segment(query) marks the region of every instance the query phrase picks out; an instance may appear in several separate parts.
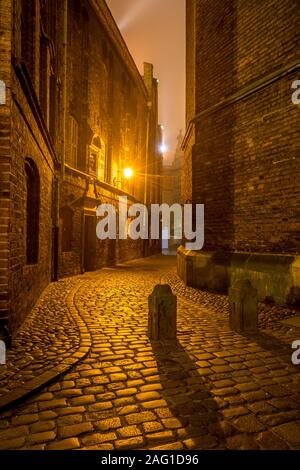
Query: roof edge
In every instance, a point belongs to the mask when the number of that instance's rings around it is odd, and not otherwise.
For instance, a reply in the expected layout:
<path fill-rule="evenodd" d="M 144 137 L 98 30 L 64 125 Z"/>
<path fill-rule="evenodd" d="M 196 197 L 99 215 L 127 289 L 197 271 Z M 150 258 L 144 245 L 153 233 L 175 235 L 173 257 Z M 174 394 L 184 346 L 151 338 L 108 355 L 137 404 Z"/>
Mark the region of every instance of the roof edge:
<path fill-rule="evenodd" d="M 145 95 L 147 97 L 148 95 L 146 87 L 144 82 L 143 77 L 140 73 L 136 64 L 120 31 L 112 14 L 105 0 L 88 0 L 88 2 L 97 15 L 98 18 L 105 29 L 114 46 L 115 46 L 117 50 L 121 50 L 124 60 L 126 66 L 132 77 Z"/>

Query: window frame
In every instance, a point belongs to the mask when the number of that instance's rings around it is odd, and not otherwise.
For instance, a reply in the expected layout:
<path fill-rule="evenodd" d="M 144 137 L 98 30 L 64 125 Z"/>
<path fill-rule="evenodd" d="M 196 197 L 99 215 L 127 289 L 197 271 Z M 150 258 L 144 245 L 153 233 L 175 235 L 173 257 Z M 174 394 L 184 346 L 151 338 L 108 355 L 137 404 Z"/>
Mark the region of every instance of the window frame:
<path fill-rule="evenodd" d="M 26 265 L 36 265 L 39 261 L 39 234 L 40 212 L 40 178 L 37 166 L 31 158 L 26 158 L 24 166 L 26 193 Z"/>

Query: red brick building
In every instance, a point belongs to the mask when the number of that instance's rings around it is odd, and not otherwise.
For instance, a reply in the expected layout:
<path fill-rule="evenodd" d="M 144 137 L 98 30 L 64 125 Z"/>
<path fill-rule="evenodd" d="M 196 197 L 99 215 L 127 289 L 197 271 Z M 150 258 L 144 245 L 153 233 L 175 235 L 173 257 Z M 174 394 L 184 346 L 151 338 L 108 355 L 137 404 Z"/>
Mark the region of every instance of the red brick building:
<path fill-rule="evenodd" d="M 182 249 L 179 258 L 179 269 L 183 278 L 192 285 L 225 291 L 237 278 L 248 277 L 258 289 L 261 300 L 267 297 L 281 303 L 300 301 L 300 283 L 299 258 L 300 244 L 299 107 L 292 103 L 292 84 L 300 75 L 300 10 L 298 0 L 267 0 L 263 2 L 207 0 L 187 0 L 187 128 L 184 142 L 185 158 L 184 198 L 205 204 L 205 251 L 188 255 Z"/>
<path fill-rule="evenodd" d="M 119 196 L 128 196 L 129 202 L 160 202 L 160 190 L 149 178 L 145 195 L 145 174 L 148 168 L 160 172 L 159 135 L 157 119 L 157 81 L 153 76 L 153 66 L 145 63 L 145 77 L 140 75 L 104 0 L 0 0 L 0 81 L 1 86 L 0 115 L 0 177 L 1 181 L 0 214 L 0 321 L 2 326 L 8 325 L 10 333 L 15 332 L 47 284 L 58 277 L 76 274 L 143 255 L 144 249 L 139 241 L 99 241 L 96 237 L 96 207 L 103 202 L 117 204 Z M 123 170 L 128 167 L 133 168 L 136 176 L 129 181 L 124 179 Z M 154 244 L 150 250 L 155 251 L 159 244 Z"/>

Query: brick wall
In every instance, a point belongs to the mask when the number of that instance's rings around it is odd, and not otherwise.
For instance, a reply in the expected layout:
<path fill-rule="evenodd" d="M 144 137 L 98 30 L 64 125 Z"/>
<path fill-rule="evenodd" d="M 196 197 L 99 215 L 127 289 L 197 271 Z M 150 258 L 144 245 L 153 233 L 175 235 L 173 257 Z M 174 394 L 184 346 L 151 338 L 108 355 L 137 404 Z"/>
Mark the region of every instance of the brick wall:
<path fill-rule="evenodd" d="M 96 227 L 96 208 L 101 203 L 112 203 L 117 204 L 119 195 L 131 195 L 133 200 L 143 202 L 144 196 L 144 177 L 146 156 L 147 102 L 152 100 L 149 147 L 149 168 L 154 169 L 159 160 L 158 150 L 157 111 L 157 82 L 153 77 L 153 68 L 150 64 L 146 69 L 145 85 L 134 65 L 128 63 L 128 57 L 120 45 L 116 48 L 116 42 L 120 42 L 120 35 L 113 22 L 111 34 L 106 33 L 112 19 L 103 2 L 93 2 L 101 8 L 95 10 L 87 1 L 75 2 L 70 0 L 68 15 L 68 42 L 67 123 L 73 117 L 77 120 L 79 127 L 79 140 L 77 164 L 71 161 L 71 126 L 67 125 L 67 137 L 66 160 L 69 166 L 66 170 L 65 178 L 61 186 L 60 201 L 60 208 L 69 207 L 73 212 L 72 241 L 70 250 L 63 253 L 61 240 L 59 254 L 59 277 L 79 274 L 85 270 L 85 233 L 87 217 L 94 217 Z M 125 240 L 100 241 L 96 239 L 93 249 L 94 269 L 143 256 L 143 244 L 139 241 Z M 97 181 L 97 175 L 93 171 L 88 149 L 95 139 L 100 140 L 106 151 L 106 171 L 102 181 Z M 135 173 L 131 182 L 123 179 L 123 168 L 133 168 Z M 148 192 L 153 198 L 154 188 L 157 194 L 157 182 L 149 181 Z M 97 189 L 95 194 L 95 182 L 97 182 Z M 104 14 L 106 22 L 101 18 Z"/>
<path fill-rule="evenodd" d="M 193 202 L 205 203 L 205 227 L 206 249 L 284 253 L 299 253 L 300 232 L 299 217 L 300 189 L 299 184 L 299 108 L 291 103 L 291 83 L 300 76 L 300 31 L 298 26 L 300 18 L 299 2 L 295 0 L 272 0 L 248 2 L 247 0 L 231 1 L 196 0 L 195 16 L 188 16 L 188 21 L 196 21 L 196 38 L 187 37 L 196 47 L 196 95 L 195 146 L 191 138 L 186 141 L 186 164 L 189 168 L 192 145 L 193 191 Z M 193 103 L 188 99 L 188 117 L 192 115 Z M 193 74 L 193 68 L 187 70 L 188 77 Z M 298 72 L 292 65 L 298 61 Z"/>
<path fill-rule="evenodd" d="M 10 233 L 10 256 L 9 260 L 10 278 L 10 300 L 11 304 L 10 321 L 10 327 L 14 331 L 18 328 L 42 291 L 51 280 L 52 260 L 52 183 L 54 175 L 54 170 L 51 155 L 38 129 L 29 107 L 16 80 L 13 89 L 17 93 L 12 106 L 11 158 L 11 210 Z M 26 257 L 26 178 L 24 162 L 26 158 L 32 159 L 36 165 L 38 170 L 40 181 L 39 237 L 39 249 L 38 262 L 34 264 L 27 264 Z"/>
<path fill-rule="evenodd" d="M 11 52 L 11 10 L 12 6 L 10 0 L 0 1 L 0 80 L 4 82 L 5 86 L 5 104 L 0 104 L 0 320 L 1 324 L 7 324 L 9 313 L 10 304 L 9 295 L 9 224 L 11 207 L 10 196 L 10 131 L 11 125 L 10 121 L 11 107 L 11 73 L 9 60 Z"/>
<path fill-rule="evenodd" d="M 26 59 L 22 55 L 21 38 L 22 34 L 20 17 L 21 13 L 21 2 L 2 0 L 0 4 L 0 42 L 1 46 L 0 79 L 6 83 L 6 104 L 0 106 L 0 177 L 1 181 L 0 214 L 1 223 L 0 236 L 1 251 L 0 316 L 9 326 L 10 333 L 15 333 L 42 291 L 51 280 L 52 258 L 52 184 L 54 173 L 53 150 L 37 104 L 39 83 L 38 68 L 36 61 L 31 62 L 26 56 L 28 77 L 24 73 L 21 63 Z M 38 241 L 39 245 L 38 262 L 28 265 L 26 255 L 26 228 L 27 224 L 26 201 L 26 186 L 25 159 L 30 158 L 36 165 L 40 180 L 40 200 Z M 31 47 L 37 47 L 35 57 L 39 57 L 37 37 L 33 29 Z M 38 2 L 32 4 L 38 13 Z M 23 36 L 23 54 L 25 48 Z"/>
<path fill-rule="evenodd" d="M 8 179 L 10 171 L 10 141 L 9 137 L 10 133 L 10 122 L 9 118 L 1 113 L 0 116 L 0 165 L 1 185 L 0 189 L 1 201 L 0 209 L 1 225 L 1 259 L 4 263 L 1 267 L 1 286 L 7 285 L 5 281 L 7 275 L 5 259 L 8 260 L 8 243 L 7 232 L 9 224 L 10 202 L 9 196 L 10 194 L 10 188 Z"/>
<path fill-rule="evenodd" d="M 196 46 L 195 37 L 195 10 L 196 4 L 195 0 L 187 0 L 186 5 L 186 69 L 188 72 L 186 76 L 186 123 L 189 136 L 185 143 L 185 156 L 183 164 L 183 168 L 181 182 L 181 198 L 184 203 L 192 199 L 192 150 L 195 140 L 194 130 L 188 125 L 195 115 L 196 104 L 195 87 L 196 58 L 195 53 Z"/>
<path fill-rule="evenodd" d="M 6 323 L 9 310 L 9 255 L 9 239 L 8 235 L 9 231 L 9 219 L 11 206 L 10 201 L 10 187 L 9 183 L 10 165 L 10 120 L 7 111 L 3 109 L 3 105 L 0 105 L 0 319 Z"/>
<path fill-rule="evenodd" d="M 107 7 L 103 1 L 69 0 L 68 5 L 68 41 L 67 54 L 65 172 L 61 171 L 64 143 L 63 122 L 63 87 L 64 83 L 63 56 L 63 2 L 56 0 L 49 2 L 0 0 L 0 79 L 6 84 L 6 103 L 0 105 L 0 331 L 4 323 L 9 325 L 10 333 L 14 335 L 43 290 L 56 275 L 56 264 L 59 276 L 68 276 L 141 256 L 145 253 L 141 241 L 100 241 L 96 239 L 96 231 L 91 231 L 92 262 L 87 269 L 86 253 L 90 248 L 86 242 L 88 221 L 92 218 L 96 228 L 96 208 L 102 202 L 116 202 L 119 195 L 128 195 L 131 202 L 143 200 L 143 179 L 137 176 L 129 183 L 123 179 L 123 168 L 133 167 L 137 174 L 145 170 L 148 92 Z M 32 212 L 28 207 L 28 176 L 25 165 L 29 158 L 36 172 L 36 179 L 39 183 L 39 193 L 31 202 L 39 207 L 38 231 L 36 238 L 37 256 L 32 259 L 28 256 L 28 247 L 32 248 L 35 227 L 28 233 Z M 151 162 L 157 162 L 157 113 L 154 113 L 150 126 L 151 137 L 149 156 Z M 92 165 L 91 145 L 105 152 L 105 168 L 102 176 Z M 70 240 L 63 240 L 63 216 L 68 209 L 72 225 Z M 73 158 L 71 151 L 74 146 L 74 128 L 71 134 L 71 117 L 78 123 L 77 158 Z M 152 76 L 153 95 L 153 109 L 157 110 L 157 85 Z M 58 249 L 56 252 L 56 236 L 58 232 Z"/>

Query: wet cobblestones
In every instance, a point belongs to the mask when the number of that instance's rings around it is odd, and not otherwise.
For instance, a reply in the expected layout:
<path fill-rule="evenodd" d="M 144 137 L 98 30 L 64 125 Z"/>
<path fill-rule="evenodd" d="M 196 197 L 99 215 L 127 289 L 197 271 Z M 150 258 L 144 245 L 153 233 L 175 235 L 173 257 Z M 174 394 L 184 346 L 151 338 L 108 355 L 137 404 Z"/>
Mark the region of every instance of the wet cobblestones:
<path fill-rule="evenodd" d="M 186 286 L 182 280 L 174 273 L 164 276 L 164 282 L 170 284 L 174 292 L 178 295 L 186 299 L 196 303 L 199 303 L 202 307 L 213 308 L 215 312 L 220 312 L 229 315 L 229 307 L 228 296 L 224 294 L 218 294 L 199 290 Z M 269 303 L 260 302 L 258 315 L 259 325 L 260 329 L 275 329 L 279 326 L 277 322 L 288 318 L 296 314 L 300 314 L 300 307 L 285 306 L 281 306 Z"/>
<path fill-rule="evenodd" d="M 66 299 L 76 284 L 75 278 L 61 281 L 51 284 L 45 291 L 22 326 L 13 342 L 13 349 L 7 351 L 7 361 L 6 365 L 0 365 L 0 397 L 38 376 L 40 373 L 51 369 L 73 355 L 79 344 L 80 339 L 77 325 L 71 316 L 67 307 Z"/>
<path fill-rule="evenodd" d="M 174 261 L 166 257 L 136 261 L 115 269 L 108 269 L 76 278 L 77 287 L 74 302 L 88 328 L 92 343 L 89 355 L 57 381 L 29 400 L 0 416 L 0 449 L 155 449 L 300 449 L 300 368 L 291 364 L 291 343 L 300 336 L 300 329 L 283 327 L 278 321 L 268 329 L 272 314 L 268 312 L 268 318 L 259 334 L 248 337 L 232 332 L 228 325 L 228 309 L 226 297 L 189 290 L 190 300 L 183 292 L 179 292 L 180 282 L 176 280 Z M 178 295 L 178 341 L 151 342 L 146 335 L 147 325 L 147 297 L 160 279 L 169 280 Z"/>

